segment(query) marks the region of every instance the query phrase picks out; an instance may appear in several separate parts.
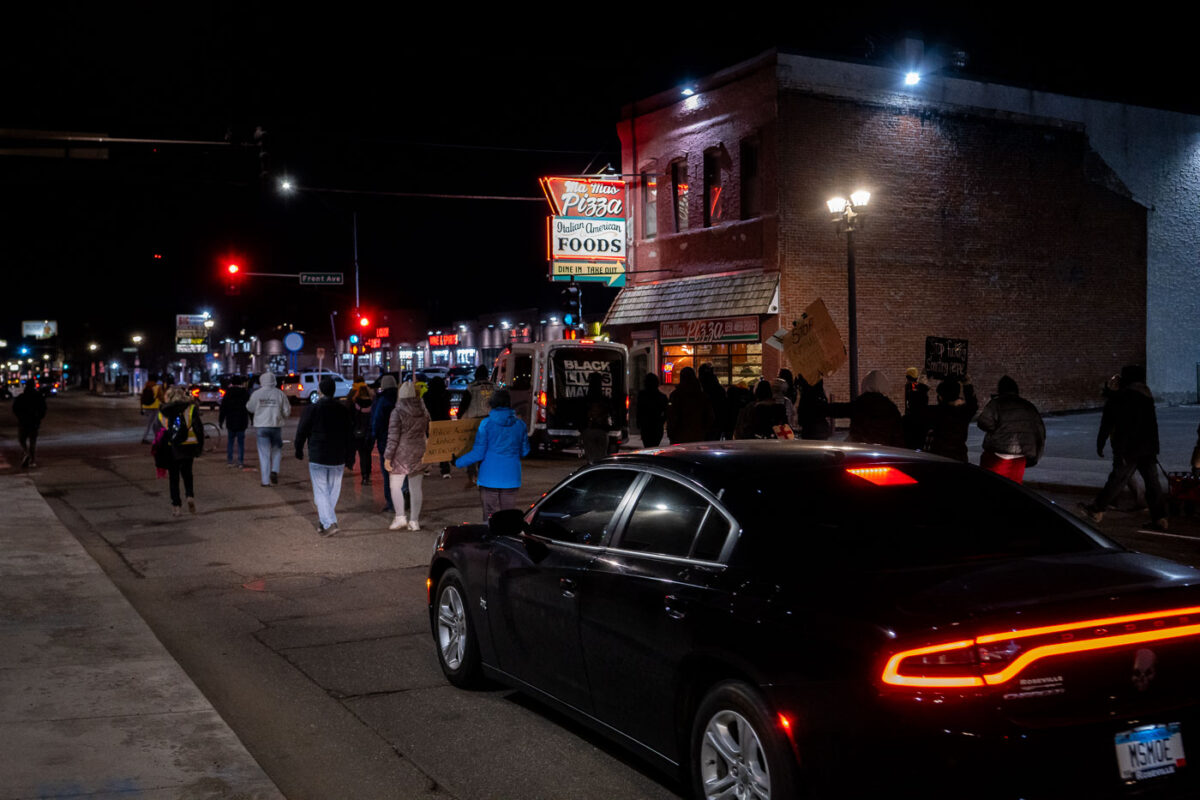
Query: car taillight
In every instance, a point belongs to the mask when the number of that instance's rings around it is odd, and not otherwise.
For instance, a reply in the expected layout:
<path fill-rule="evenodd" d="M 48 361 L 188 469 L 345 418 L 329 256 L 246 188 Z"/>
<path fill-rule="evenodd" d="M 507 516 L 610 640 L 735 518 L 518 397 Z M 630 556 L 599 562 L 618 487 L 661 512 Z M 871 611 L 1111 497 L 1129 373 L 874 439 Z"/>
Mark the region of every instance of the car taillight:
<path fill-rule="evenodd" d="M 537 422 L 546 422 L 547 395 L 546 391 L 538 391 L 537 400 Z"/>
<path fill-rule="evenodd" d="M 219 392 L 219 396 L 223 398 L 226 394 L 226 390 L 220 388 Z"/>
<path fill-rule="evenodd" d="M 882 683 L 892 686 L 918 688 L 968 688 L 1000 685 L 1011 681 L 1033 664 L 1058 656 L 1123 647 L 1157 641 L 1172 640 L 1200 635 L 1200 607 L 1188 607 L 1160 611 L 1094 619 L 986 634 L 977 637 L 901 651 L 890 656 L 881 674 Z"/>
<path fill-rule="evenodd" d="M 451 420 L 452 419 L 457 419 L 458 413 L 458 409 L 454 407 L 452 407 L 450 411 Z"/>
<path fill-rule="evenodd" d="M 304 389 L 303 385 L 298 383 L 297 386 L 297 391 L 301 391 L 301 393 Z"/>
<path fill-rule="evenodd" d="M 190 392 L 194 397 L 198 397 L 200 393 L 200 389 L 194 389 Z"/>

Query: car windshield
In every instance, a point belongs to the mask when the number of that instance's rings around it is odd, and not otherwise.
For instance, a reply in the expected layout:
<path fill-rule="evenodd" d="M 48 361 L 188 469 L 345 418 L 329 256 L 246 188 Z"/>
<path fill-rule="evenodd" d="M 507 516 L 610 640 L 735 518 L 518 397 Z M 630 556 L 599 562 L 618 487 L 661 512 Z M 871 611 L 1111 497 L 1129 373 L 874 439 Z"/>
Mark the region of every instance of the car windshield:
<path fill-rule="evenodd" d="M 756 476 L 757 483 L 732 487 L 727 497 L 737 516 L 745 521 L 747 533 L 738 547 L 738 559 L 761 565 L 819 565 L 822 570 L 836 570 L 839 564 L 874 571 L 920 569 L 973 562 L 1118 548 L 1047 502 L 990 473 L 956 464 L 907 463 L 888 468 L 881 464 L 866 465 L 879 471 L 852 474 L 843 466 Z"/>

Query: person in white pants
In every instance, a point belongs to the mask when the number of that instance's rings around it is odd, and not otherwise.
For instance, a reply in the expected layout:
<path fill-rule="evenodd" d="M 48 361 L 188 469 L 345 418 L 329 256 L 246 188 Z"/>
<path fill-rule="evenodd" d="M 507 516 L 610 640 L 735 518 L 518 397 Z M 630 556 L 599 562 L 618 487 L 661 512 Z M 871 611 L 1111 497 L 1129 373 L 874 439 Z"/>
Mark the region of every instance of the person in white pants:
<path fill-rule="evenodd" d="M 418 396 L 413 382 L 405 382 L 399 389 L 396 406 L 389 417 L 387 443 L 383 458 L 393 497 L 400 497 L 406 479 L 410 501 L 408 516 L 404 514 L 402 505 L 397 506 L 396 515 L 389 527 L 390 531 L 406 528 L 412 531 L 420 530 L 419 520 L 422 506 L 422 486 L 425 466 L 422 462 L 426 449 L 430 417 L 425 405 Z"/>

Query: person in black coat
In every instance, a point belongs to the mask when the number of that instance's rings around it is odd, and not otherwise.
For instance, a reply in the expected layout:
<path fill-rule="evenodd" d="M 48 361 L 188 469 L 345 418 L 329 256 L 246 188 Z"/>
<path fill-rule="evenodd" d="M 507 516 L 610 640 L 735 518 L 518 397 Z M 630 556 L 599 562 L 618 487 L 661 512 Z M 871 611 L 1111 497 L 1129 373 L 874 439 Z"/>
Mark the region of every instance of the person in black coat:
<path fill-rule="evenodd" d="M 1163 531 L 1167 529 L 1165 496 L 1157 472 L 1157 457 L 1160 449 L 1154 398 L 1145 383 L 1145 370 L 1142 366 L 1130 365 L 1122 368 L 1118 390 L 1110 395 L 1104 407 L 1097 439 L 1097 454 L 1104 458 L 1105 442 L 1111 441 L 1113 453 L 1113 467 L 1104 486 L 1091 504 L 1082 506 L 1093 521 L 1100 522 L 1104 511 L 1136 470 L 1140 474 L 1145 484 L 1146 502 L 1150 509 L 1152 529 Z"/>
<path fill-rule="evenodd" d="M 638 393 L 636 418 L 643 446 L 649 448 L 658 447 L 663 438 L 668 406 L 668 397 L 659 390 L 660 381 L 656 374 L 648 373 L 644 376 L 642 388 Z"/>
<path fill-rule="evenodd" d="M 829 421 L 829 402 L 821 379 L 810 385 L 802 375 L 795 380 L 798 391 L 797 416 L 800 429 L 800 438 L 807 440 L 828 440 L 832 433 Z"/>
<path fill-rule="evenodd" d="M 888 446 L 903 447 L 904 441 L 901 414 L 896 406 L 885 393 L 886 379 L 881 371 L 871 370 L 862 380 L 860 394 L 848 403 L 832 403 L 828 406 L 829 416 L 837 418 L 850 417 L 850 425 L 847 441 Z"/>
<path fill-rule="evenodd" d="M 706 439 L 716 441 L 723 437 L 726 420 L 728 416 L 728 399 L 725 391 L 715 373 L 712 363 L 705 363 L 700 366 L 698 374 L 700 382 L 705 394 L 708 398 L 714 414 L 712 422 L 707 432 Z"/>
<path fill-rule="evenodd" d="M 451 396 L 446 386 L 445 379 L 437 375 L 430 380 L 423 398 L 424 403 L 429 414 L 431 421 L 450 421 L 451 401 Z M 440 473 L 443 479 L 449 479 L 451 474 L 450 462 L 439 462 Z"/>
<path fill-rule="evenodd" d="M 234 442 L 237 442 L 238 457 L 237 468 L 244 468 L 245 434 L 249 424 L 249 416 L 246 406 L 249 399 L 249 393 L 244 387 L 242 378 L 236 375 L 231 377 L 229 386 L 226 390 L 219 407 L 218 418 L 218 427 L 224 427 L 227 433 L 227 466 L 233 467 Z"/>
<path fill-rule="evenodd" d="M 305 444 L 309 450 L 309 472 L 319 519 L 318 532 L 325 537 L 339 532 L 335 507 L 339 497 L 345 462 L 353 447 L 351 415 L 345 405 L 334 400 L 335 384 L 331 377 L 321 378 L 319 385 L 321 397 L 307 408 L 297 427 L 295 446 L 297 459 L 303 460 Z"/>
<path fill-rule="evenodd" d="M 938 404 L 928 410 L 928 431 L 924 451 L 965 462 L 969 459 L 966 442 L 971 421 L 978 410 L 978 403 L 973 386 L 965 375 L 962 383 L 952 377 L 944 380 L 937 387 Z"/>
<path fill-rule="evenodd" d="M 740 415 L 739 422 L 735 431 L 735 439 L 767 439 L 776 438 L 776 427 L 788 424 L 786 405 L 779 401 L 784 398 L 776 398 L 771 383 L 761 379 L 754 389 L 755 402 L 744 408 Z"/>
<path fill-rule="evenodd" d="M 47 408 L 45 399 L 37 389 L 33 379 L 28 379 L 25 385 L 24 391 L 14 400 L 12 409 L 18 423 L 18 440 L 23 452 L 22 468 L 36 468 L 36 451 L 37 439 L 41 421 L 45 416 Z"/>

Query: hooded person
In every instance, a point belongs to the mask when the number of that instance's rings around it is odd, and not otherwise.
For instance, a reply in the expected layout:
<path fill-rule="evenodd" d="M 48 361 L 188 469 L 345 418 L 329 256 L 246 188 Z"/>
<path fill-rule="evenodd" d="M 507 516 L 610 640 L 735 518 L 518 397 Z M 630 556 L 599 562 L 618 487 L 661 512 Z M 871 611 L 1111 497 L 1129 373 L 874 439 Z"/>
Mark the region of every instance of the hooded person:
<path fill-rule="evenodd" d="M 295 445 L 296 458 L 303 461 L 305 443 L 309 451 L 309 473 L 318 514 L 318 532 L 323 536 L 331 536 L 338 532 L 336 505 L 340 495 L 344 466 L 349 453 L 353 451 L 352 432 L 353 425 L 349 410 L 343 403 L 334 400 L 335 384 L 332 378 L 324 377 L 319 382 L 320 398 L 306 409 L 297 427 Z"/>
<path fill-rule="evenodd" d="M 985 407 L 978 418 L 977 426 L 985 432 L 980 466 L 1022 484 L 1026 467 L 1035 465 L 1043 454 L 1046 436 L 1045 427 L 1040 414 L 1032 403 L 1020 397 L 1017 382 L 1006 374 L 998 382 L 997 393 Z"/>
<path fill-rule="evenodd" d="M 645 373 L 642 388 L 637 395 L 636 418 L 643 446 L 649 448 L 658 447 L 663 437 L 668 404 L 668 399 L 659 389 L 660 381 L 655 373 Z"/>
<path fill-rule="evenodd" d="M 1151 514 L 1150 529 L 1164 532 L 1168 526 L 1165 497 L 1157 472 L 1159 439 L 1154 398 L 1145 381 L 1145 369 L 1137 364 L 1122 367 L 1117 391 L 1110 393 L 1104 407 L 1097 439 L 1097 455 L 1104 457 L 1105 442 L 1112 441 L 1113 466 L 1104 486 L 1091 504 L 1082 506 L 1093 521 L 1099 523 L 1105 510 L 1136 470 L 1141 476 L 1145 485 L 1146 502 Z"/>
<path fill-rule="evenodd" d="M 786 408 L 774 395 L 774 388 L 771 383 L 761 379 L 756 385 L 754 391 L 755 401 L 744 408 L 739 417 L 734 436 L 738 439 L 768 439 L 777 437 L 776 431 L 781 429 L 782 425 L 788 424 Z"/>
<path fill-rule="evenodd" d="M 667 434 L 672 444 L 703 441 L 713 427 L 715 416 L 711 403 L 706 395 L 694 369 L 689 366 L 680 370 L 678 384 L 669 397 L 667 421 Z"/>
<path fill-rule="evenodd" d="M 391 413 L 397 402 L 398 390 L 396 380 L 393 376 L 384 374 L 380 380 L 380 384 L 370 413 L 369 430 L 370 441 L 378 451 L 380 471 L 387 476 L 384 455 L 387 445 L 388 427 Z M 382 512 L 395 512 L 390 479 L 385 479 L 383 483 L 385 504 Z"/>
<path fill-rule="evenodd" d="M 256 444 L 260 469 L 261 485 L 266 486 L 277 483 L 281 462 L 283 441 L 282 428 L 291 412 L 290 400 L 284 392 L 277 387 L 275 375 L 268 370 L 260 376 L 260 387 L 253 392 L 246 404 L 246 410 L 251 415 L 256 434 Z"/>
<path fill-rule="evenodd" d="M 850 425 L 847 441 L 898 447 L 904 447 L 902 420 L 899 410 L 886 394 L 886 377 L 881 371 L 871 370 L 862 380 L 860 394 L 848 403 L 833 403 L 828 405 L 830 417 L 850 417 Z"/>
<path fill-rule="evenodd" d="M 945 378 L 937 387 L 938 404 L 927 411 L 928 431 L 924 448 L 926 452 L 964 462 L 968 461 L 967 437 L 971 421 L 978 409 L 978 401 L 968 376 L 964 376 L 961 382 L 955 378 Z"/>
<path fill-rule="evenodd" d="M 422 398 L 432 421 L 449 421 L 451 417 L 452 398 L 444 377 L 436 376 L 430 379 L 427 390 Z M 444 479 L 450 479 L 450 462 L 439 462 L 440 475 Z"/>
<path fill-rule="evenodd" d="M 30 379 L 25 382 L 24 390 L 13 402 L 12 410 L 17 419 L 18 427 L 18 440 L 23 452 L 22 467 L 29 468 L 36 467 L 36 448 L 39 429 L 42 419 L 46 416 L 47 407 L 45 399 L 37 389 L 34 380 Z"/>
<path fill-rule="evenodd" d="M 429 429 L 430 415 L 425 404 L 419 396 L 417 388 L 412 382 L 405 382 L 398 390 L 396 404 L 389 416 L 387 438 L 383 459 L 384 468 L 387 472 L 392 496 L 397 492 L 403 492 L 406 481 L 410 504 L 407 516 L 403 511 L 397 511 L 389 530 L 399 530 L 405 528 L 412 531 L 420 530 L 419 519 L 422 508 L 424 467 L 422 460 L 425 454 Z"/>
<path fill-rule="evenodd" d="M 514 415 L 511 406 L 511 396 L 507 390 L 497 388 L 490 397 L 491 410 L 488 416 L 480 422 L 471 452 L 452 458 L 452 464 L 459 468 L 479 463 L 478 484 L 485 523 L 495 511 L 514 508 L 517 490 L 521 484 L 521 459 L 531 451 L 525 423 Z"/>

